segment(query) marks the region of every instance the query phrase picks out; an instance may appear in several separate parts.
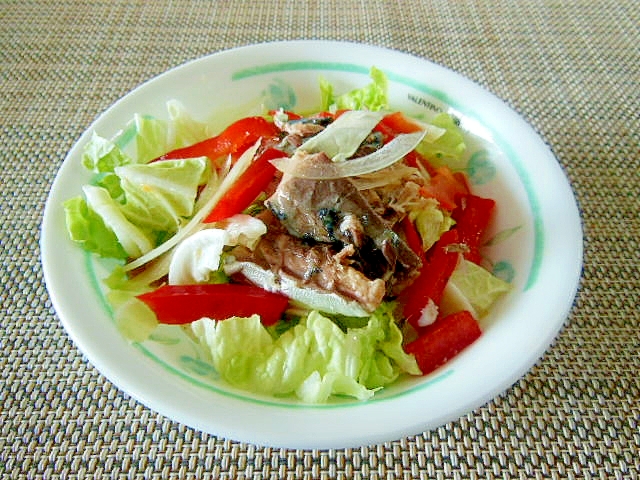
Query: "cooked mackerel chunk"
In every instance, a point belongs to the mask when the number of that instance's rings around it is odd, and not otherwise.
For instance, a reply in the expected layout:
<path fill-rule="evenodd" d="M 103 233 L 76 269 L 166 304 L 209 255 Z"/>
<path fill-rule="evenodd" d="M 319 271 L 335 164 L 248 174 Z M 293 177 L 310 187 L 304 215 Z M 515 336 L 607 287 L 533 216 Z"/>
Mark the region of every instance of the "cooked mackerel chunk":
<path fill-rule="evenodd" d="M 388 294 L 397 294 L 414 280 L 421 265 L 420 259 L 392 229 L 388 223 L 376 213 L 350 179 L 314 180 L 295 177 L 285 174 L 273 195 L 264 202 L 267 206 L 293 236 L 309 241 L 347 245 L 354 246 L 353 265 L 369 278 L 380 278 L 386 282 Z"/>
<path fill-rule="evenodd" d="M 347 299 L 357 301 L 367 312 L 373 312 L 381 303 L 386 293 L 385 282 L 381 279 L 370 279 L 350 264 L 354 250 L 352 246 L 345 246 L 337 252 L 332 244 L 322 243 L 311 245 L 299 238 L 292 236 L 283 229 L 276 226 L 268 230 L 267 234 L 262 237 L 253 251 L 240 247 L 233 250 L 232 255 L 240 262 L 249 261 L 266 270 L 270 270 L 277 274 L 284 274 L 299 280 L 299 284 L 337 294 Z"/>

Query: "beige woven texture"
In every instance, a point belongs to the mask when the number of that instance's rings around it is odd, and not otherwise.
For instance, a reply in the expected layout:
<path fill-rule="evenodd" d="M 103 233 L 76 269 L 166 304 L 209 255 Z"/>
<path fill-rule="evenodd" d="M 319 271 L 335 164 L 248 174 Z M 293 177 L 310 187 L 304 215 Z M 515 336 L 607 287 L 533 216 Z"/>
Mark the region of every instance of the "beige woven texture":
<path fill-rule="evenodd" d="M 634 0 L 602 1 L 363 1 L 180 1 L 112 0 L 84 1 L 4 0 L 0 3 L 0 192 L 3 223 L 1 230 L 0 476 L 8 478 L 160 477 L 207 478 L 424 478 L 638 478 L 640 467 L 640 252 L 638 242 L 640 231 L 640 5 Z M 314 451 L 263 448 L 203 434 L 156 414 L 121 392 L 88 363 L 67 336 L 50 303 L 41 272 L 38 241 L 44 203 L 55 174 L 68 150 L 98 114 L 135 86 L 169 68 L 211 52 L 256 42 L 304 38 L 353 40 L 397 49 L 434 61 L 467 76 L 505 100 L 537 130 L 556 155 L 574 189 L 583 218 L 585 238 L 584 271 L 576 301 L 564 328 L 539 363 L 502 395 L 456 421 L 417 436 L 357 449 Z"/>

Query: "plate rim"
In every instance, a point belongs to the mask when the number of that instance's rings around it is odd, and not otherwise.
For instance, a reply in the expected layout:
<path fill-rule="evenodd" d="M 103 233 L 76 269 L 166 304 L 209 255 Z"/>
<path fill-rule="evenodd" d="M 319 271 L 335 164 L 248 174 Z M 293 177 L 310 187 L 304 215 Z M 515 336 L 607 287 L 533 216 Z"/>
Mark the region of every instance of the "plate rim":
<path fill-rule="evenodd" d="M 336 448 L 382 442 L 416 434 L 455 419 L 485 403 L 503 392 L 532 367 L 535 362 L 526 362 L 495 388 L 478 398 L 460 405 L 457 409 L 428 422 L 418 422 L 409 430 L 405 427 L 387 425 L 384 432 L 355 434 L 337 439 L 325 434 L 314 439 L 308 438 L 304 440 L 288 434 L 274 435 L 273 431 L 265 431 L 259 435 L 246 431 L 240 431 L 232 424 L 221 425 L 217 431 L 212 431 L 211 425 L 203 427 L 199 419 L 162 402 L 155 401 L 128 383 L 118 378 L 118 374 L 93 353 L 82 348 L 87 343 L 80 333 L 74 330 L 60 308 L 63 302 L 58 296 L 58 292 L 50 288 L 56 280 L 49 257 L 44 257 L 52 251 L 49 238 L 52 205 L 50 192 L 45 207 L 41 230 L 41 258 L 47 290 L 57 314 L 70 337 L 79 349 L 102 374 L 124 392 L 134 397 L 143 404 L 162 414 L 194 428 L 225 437 L 259 444 L 303 448 Z M 373 45 L 350 42 L 323 40 L 297 40 L 250 44 L 216 52 L 185 62 L 145 81 L 123 96 L 102 112 L 87 128 L 68 153 L 51 186 L 51 192 L 57 185 L 64 166 L 75 150 L 101 120 L 107 117 L 113 107 L 124 100 L 131 94 L 144 88 L 157 79 L 173 72 L 177 72 L 198 62 L 206 62 L 213 58 L 231 57 L 239 52 L 256 51 L 261 49 L 302 47 L 308 49 L 331 46 L 333 48 L 364 49 L 368 52 L 383 52 L 387 55 L 405 57 L 437 69 L 445 76 L 454 76 L 458 80 L 472 85 L 493 102 L 500 105 L 522 124 L 518 126 L 532 133 L 534 147 L 546 152 L 546 156 L 554 162 L 560 175 L 571 193 L 573 204 L 568 208 L 577 215 L 579 228 L 578 237 L 579 260 L 565 293 L 558 319 L 538 348 L 531 356 L 537 360 L 548 348 L 564 324 L 575 299 L 581 277 L 582 259 L 582 232 L 580 214 L 568 180 L 556 158 L 537 132 L 514 110 L 488 90 L 459 73 L 426 59 L 403 52 Z M 363 411 L 372 409 L 366 404 L 357 404 Z M 162 388 L 155 382 L 150 382 L 150 388 Z"/>

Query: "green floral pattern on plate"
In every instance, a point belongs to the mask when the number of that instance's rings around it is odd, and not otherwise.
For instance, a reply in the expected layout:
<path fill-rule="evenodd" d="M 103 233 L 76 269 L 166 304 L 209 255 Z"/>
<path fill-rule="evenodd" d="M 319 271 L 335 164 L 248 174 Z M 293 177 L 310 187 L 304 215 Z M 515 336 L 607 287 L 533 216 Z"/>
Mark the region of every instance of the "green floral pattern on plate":
<path fill-rule="evenodd" d="M 484 148 L 473 153 L 468 161 L 467 170 L 468 177 L 473 185 L 482 185 L 488 183 L 495 177 L 496 171 L 495 167 L 490 158 L 489 153 Z"/>

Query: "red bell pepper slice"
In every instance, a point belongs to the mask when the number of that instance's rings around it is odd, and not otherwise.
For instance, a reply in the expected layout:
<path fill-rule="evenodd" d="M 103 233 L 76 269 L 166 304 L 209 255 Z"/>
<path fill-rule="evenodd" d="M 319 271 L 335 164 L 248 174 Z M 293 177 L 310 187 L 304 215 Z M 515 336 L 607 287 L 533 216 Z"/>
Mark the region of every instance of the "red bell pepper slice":
<path fill-rule="evenodd" d="M 427 375 L 446 363 L 479 338 L 482 333 L 478 323 L 471 313 L 467 311 L 461 311 L 449 315 L 439 320 L 426 332 L 405 346 L 405 352 L 413 354 L 423 375 Z"/>
<path fill-rule="evenodd" d="M 274 177 L 277 168 L 269 161 L 286 155 L 283 152 L 274 148 L 268 148 L 261 153 L 231 187 L 229 191 L 223 196 L 205 219 L 204 222 L 209 223 L 223 220 L 243 211 L 257 198 L 259 194 L 265 190 Z"/>
<path fill-rule="evenodd" d="M 398 299 L 403 305 L 403 315 L 416 330 L 420 331 L 424 326 L 419 324 L 423 309 L 433 302 L 436 306 L 440 304 L 445 287 L 459 260 L 459 252 L 455 249 L 450 249 L 450 245 L 459 243 L 458 231 L 453 229 L 444 233 L 438 241 L 427 253 L 427 258 L 416 280 L 399 295 Z"/>
<path fill-rule="evenodd" d="M 436 168 L 422 155 L 415 150 L 414 150 L 405 155 L 405 161 L 408 166 L 416 168 L 420 168 L 421 167 L 425 169 L 430 177 L 436 176 L 437 172 Z"/>
<path fill-rule="evenodd" d="M 378 124 L 374 127 L 373 131 L 381 133 L 384 138 L 384 142 L 387 143 L 400 134 L 406 134 L 413 133 L 423 130 L 420 126 L 408 118 L 401 112 L 394 112 L 383 117 Z"/>
<path fill-rule="evenodd" d="M 278 135 L 280 131 L 273 123 L 262 117 L 256 116 L 242 118 L 233 123 L 218 135 L 189 146 L 173 150 L 158 158 L 158 160 L 191 158 L 205 156 L 213 160 L 226 155 L 238 155 L 256 142 L 261 138 L 272 138 Z"/>
<path fill-rule="evenodd" d="M 457 207 L 461 197 L 470 193 L 468 185 L 466 181 L 461 181 L 447 166 L 443 166 L 436 169 L 435 175 L 431 176 L 429 183 L 421 189 L 421 194 L 429 198 L 435 198 L 440 204 L 442 208 L 451 211 Z"/>
<path fill-rule="evenodd" d="M 153 310 L 159 322 L 167 324 L 186 324 L 205 317 L 217 320 L 224 320 L 234 316 L 247 317 L 257 313 L 265 326 L 273 325 L 280 319 L 288 304 L 289 300 L 286 296 L 268 291 L 253 285 L 229 284 L 196 284 L 192 285 L 165 285 L 153 291 L 142 294 L 137 297 Z"/>
<path fill-rule="evenodd" d="M 384 116 L 382 120 L 379 122 L 378 127 L 385 128 L 397 134 L 406 134 L 415 133 L 421 131 L 422 127 L 408 118 L 401 112 L 395 112 Z"/>
<path fill-rule="evenodd" d="M 470 192 L 471 192 L 471 188 L 467 177 L 464 173 L 459 171 L 460 172 L 454 172 L 453 175 L 454 179 L 459 183 L 460 187 L 463 191 Z"/>
<path fill-rule="evenodd" d="M 423 246 L 422 240 L 419 233 L 416 228 L 414 222 L 408 217 L 410 216 L 405 216 L 402 221 L 401 224 L 406 241 L 408 245 L 411 249 L 420 259 L 423 265 L 425 264 L 426 260 L 425 252 Z"/>
<path fill-rule="evenodd" d="M 452 218 L 457 222 L 455 227 L 459 234 L 460 238 L 460 242 L 465 244 L 468 248 L 464 255 L 466 259 L 476 263 L 480 263 L 481 259 L 480 251 L 481 243 L 487 228 L 493 216 L 496 203 L 493 199 L 480 197 L 472 194 L 464 195 L 460 200 L 459 205 L 452 213 Z"/>

